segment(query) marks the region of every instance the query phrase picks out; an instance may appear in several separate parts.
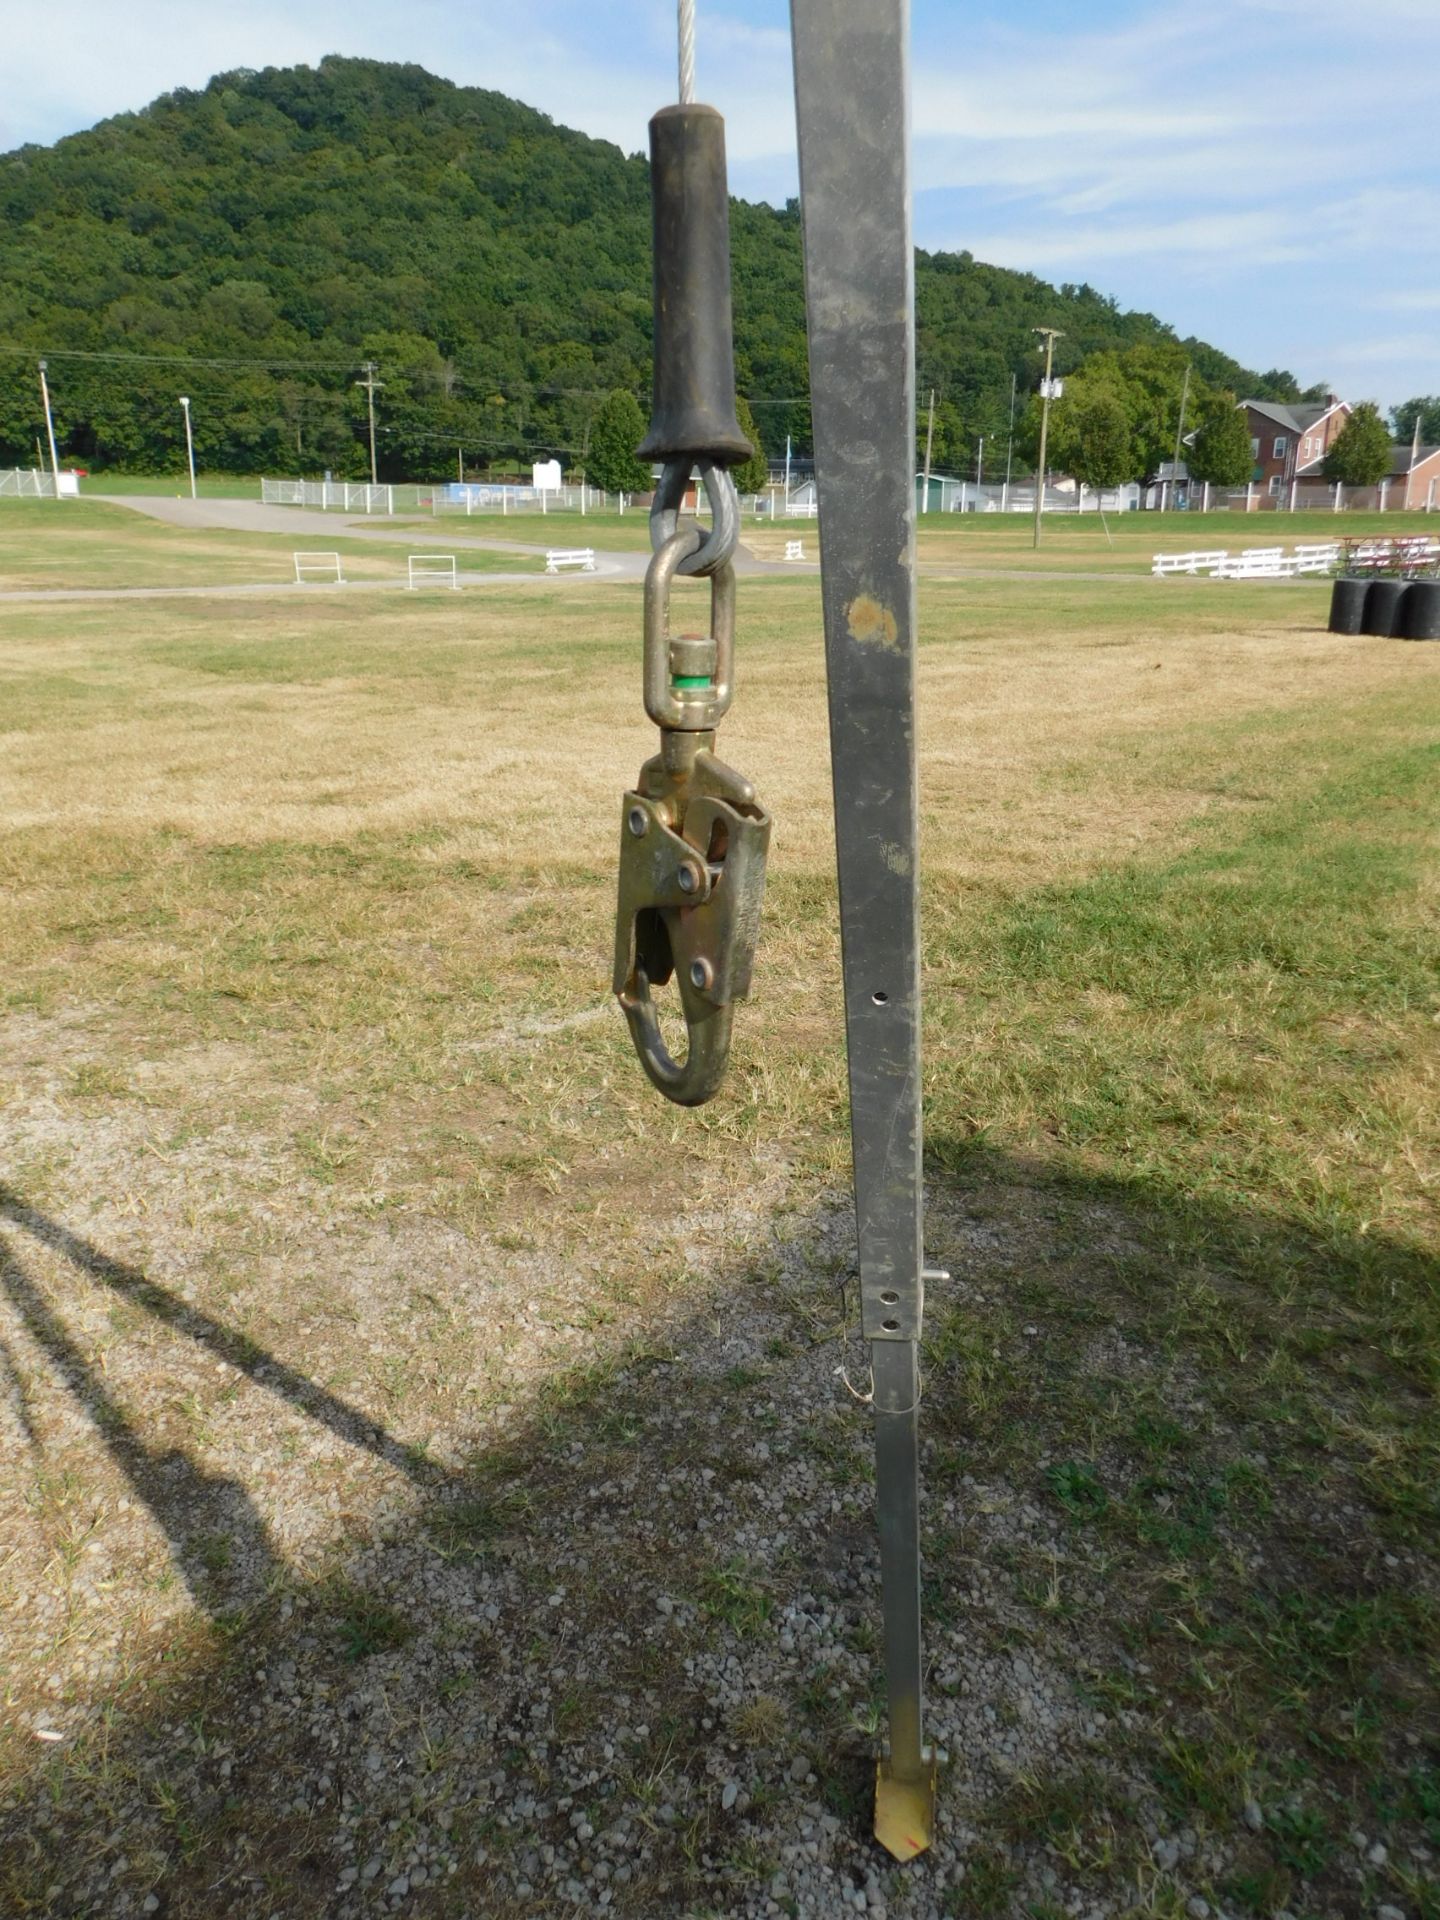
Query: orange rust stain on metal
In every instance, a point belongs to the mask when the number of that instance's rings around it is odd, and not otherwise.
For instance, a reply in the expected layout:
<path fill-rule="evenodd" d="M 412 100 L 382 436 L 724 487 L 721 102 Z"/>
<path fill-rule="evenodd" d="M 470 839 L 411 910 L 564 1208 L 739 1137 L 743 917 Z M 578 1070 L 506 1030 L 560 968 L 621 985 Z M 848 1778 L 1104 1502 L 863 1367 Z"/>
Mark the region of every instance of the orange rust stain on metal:
<path fill-rule="evenodd" d="M 893 649 L 897 644 L 897 623 L 893 613 L 869 595 L 858 595 L 846 609 L 847 628 L 853 640 L 862 645 L 873 645 Z"/>

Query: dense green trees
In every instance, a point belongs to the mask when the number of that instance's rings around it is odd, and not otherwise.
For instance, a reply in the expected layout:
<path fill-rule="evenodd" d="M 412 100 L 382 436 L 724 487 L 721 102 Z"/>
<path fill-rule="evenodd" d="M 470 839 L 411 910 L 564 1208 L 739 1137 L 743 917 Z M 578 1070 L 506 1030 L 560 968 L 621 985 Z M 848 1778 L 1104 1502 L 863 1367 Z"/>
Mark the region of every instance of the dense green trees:
<path fill-rule="evenodd" d="M 191 394 L 199 461 L 240 471 L 366 472 L 365 397 L 354 385 L 364 358 L 378 360 L 380 470 L 390 479 L 449 472 L 461 447 L 468 465 L 556 454 L 572 468 L 584 462 L 607 393 L 648 394 L 650 351 L 648 171 L 644 159 L 567 130 L 498 93 L 454 86 L 415 67 L 330 57 L 317 67 L 230 73 L 56 144 L 0 155 L 0 466 L 32 459 L 41 421 L 34 358 L 47 348 L 63 455 L 78 461 L 183 470 L 179 393 Z M 917 256 L 920 390 L 938 389 L 936 468 L 972 470 L 978 436 L 1003 444 L 1013 373 L 1023 398 L 1035 386 L 1034 324 L 1064 327 L 1059 373 L 1101 356 L 1155 355 L 1154 432 L 1127 403 L 1129 435 L 1147 453 L 1166 419 L 1175 366 L 1192 359 L 1199 379 L 1285 400 L 1299 394 L 1288 374 L 1252 375 L 1201 341 L 1180 342 L 1150 314 L 1126 312 L 1087 285 L 1055 287 L 956 253 Z M 810 449 L 799 210 L 734 202 L 731 222 L 737 375 L 768 451 Z"/>
<path fill-rule="evenodd" d="M 1394 409 L 1391 417 L 1394 439 L 1409 444 L 1413 440 L 1417 418 L 1420 426 L 1420 437 L 1422 444 L 1433 445 L 1440 442 L 1440 394 L 1412 398 Z"/>
<path fill-rule="evenodd" d="M 737 396 L 736 419 L 753 449 L 752 458 L 733 469 L 733 478 L 741 494 L 757 492 L 764 488 L 768 479 L 768 463 L 749 403 L 744 396 Z"/>
<path fill-rule="evenodd" d="M 1325 455 L 1323 470 L 1326 478 L 1354 487 L 1372 487 L 1389 472 L 1392 452 L 1390 433 L 1375 404 L 1370 401 L 1356 405 Z"/>
<path fill-rule="evenodd" d="M 1232 392 L 1222 391 L 1208 396 L 1198 410 L 1199 424 L 1187 452 L 1188 470 L 1194 479 L 1227 488 L 1243 486 L 1250 480 L 1255 465 L 1248 420 Z"/>
<path fill-rule="evenodd" d="M 617 389 L 605 399 L 595 415 L 589 438 L 587 476 L 591 483 L 609 492 L 631 492 L 648 490 L 652 483 L 651 468 L 636 458 L 635 450 L 645 435 L 646 421 L 633 394 Z"/>
<path fill-rule="evenodd" d="M 1089 484 L 1108 486 L 1149 477 L 1173 456 L 1188 363 L 1186 349 L 1176 342 L 1144 342 L 1121 351 L 1105 350 L 1092 354 L 1078 370 L 1065 379 L 1063 396 L 1052 405 L 1047 462 L 1051 469 L 1071 472 Z M 1039 401 L 1029 402 L 1022 444 L 1031 458 L 1038 441 Z M 1191 408 L 1203 402 L 1208 390 L 1192 369 L 1190 384 Z"/>
<path fill-rule="evenodd" d="M 1065 464 L 1069 472 L 1086 487 L 1112 488 L 1134 478 L 1134 455 L 1129 419 L 1123 397 L 1116 388 L 1097 383 L 1083 391 L 1067 422 L 1074 450 Z"/>

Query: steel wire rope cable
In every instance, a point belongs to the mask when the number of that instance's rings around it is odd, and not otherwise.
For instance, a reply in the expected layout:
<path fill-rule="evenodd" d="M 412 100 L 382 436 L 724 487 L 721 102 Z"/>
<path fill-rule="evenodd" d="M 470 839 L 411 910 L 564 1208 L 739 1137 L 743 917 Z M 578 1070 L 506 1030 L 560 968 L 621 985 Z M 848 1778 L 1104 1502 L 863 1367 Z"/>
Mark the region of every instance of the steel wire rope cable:
<path fill-rule="evenodd" d="M 678 43 L 679 99 L 682 105 L 692 104 L 695 99 L 695 46 L 696 0 L 678 0 Z"/>

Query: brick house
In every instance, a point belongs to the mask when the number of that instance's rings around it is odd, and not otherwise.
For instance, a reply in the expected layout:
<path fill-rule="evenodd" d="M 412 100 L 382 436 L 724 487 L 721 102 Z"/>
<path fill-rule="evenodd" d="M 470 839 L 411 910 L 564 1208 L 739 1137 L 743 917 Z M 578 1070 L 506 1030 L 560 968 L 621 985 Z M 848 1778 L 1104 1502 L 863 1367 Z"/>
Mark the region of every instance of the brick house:
<path fill-rule="evenodd" d="M 1425 447 L 1408 443 L 1397 443 L 1392 446 L 1391 470 L 1385 484 L 1384 503 L 1387 509 L 1409 511 L 1429 511 L 1440 507 L 1440 446 Z"/>
<path fill-rule="evenodd" d="M 1260 495 L 1258 504 L 1286 504 L 1292 480 L 1318 477 L 1326 453 L 1351 412 L 1351 406 L 1332 394 L 1322 402 L 1283 403 L 1257 400 L 1242 401 L 1250 431 L 1254 466 L 1251 480 Z"/>
<path fill-rule="evenodd" d="M 1440 511 L 1440 446 L 1422 446 L 1410 443 L 1392 443 L 1389 471 L 1376 486 L 1364 488 L 1346 487 L 1343 491 L 1343 505 L 1365 511 Z M 1322 508 L 1335 504 L 1335 487 L 1315 465 L 1311 471 L 1301 471 L 1294 491 L 1295 505 L 1304 508 Z"/>

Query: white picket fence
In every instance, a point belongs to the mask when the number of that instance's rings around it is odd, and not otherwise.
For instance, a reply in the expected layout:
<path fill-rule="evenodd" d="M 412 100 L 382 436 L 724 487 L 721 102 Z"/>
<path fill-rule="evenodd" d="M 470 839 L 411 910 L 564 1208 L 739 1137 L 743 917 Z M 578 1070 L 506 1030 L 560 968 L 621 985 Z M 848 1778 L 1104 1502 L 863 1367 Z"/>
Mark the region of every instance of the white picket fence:
<path fill-rule="evenodd" d="M 1174 554 L 1155 554 L 1152 560 L 1152 574 L 1157 577 L 1204 574 L 1212 578 L 1239 579 L 1289 577 L 1328 573 L 1334 570 L 1341 553 L 1340 542 L 1299 545 L 1289 554 L 1282 547 L 1252 548 L 1233 554 L 1226 550 L 1204 550 Z"/>
<path fill-rule="evenodd" d="M 1398 561 L 1409 567 L 1427 564 L 1440 557 L 1440 537 L 1377 536 L 1367 540 L 1298 544 L 1289 553 L 1281 546 L 1245 549 L 1233 555 L 1224 549 L 1153 555 L 1152 574 L 1157 577 L 1181 574 L 1230 579 L 1277 578 L 1330 574 L 1340 566 L 1377 569 Z"/>

